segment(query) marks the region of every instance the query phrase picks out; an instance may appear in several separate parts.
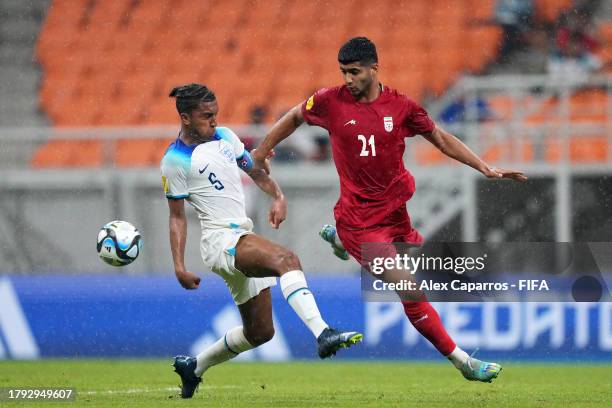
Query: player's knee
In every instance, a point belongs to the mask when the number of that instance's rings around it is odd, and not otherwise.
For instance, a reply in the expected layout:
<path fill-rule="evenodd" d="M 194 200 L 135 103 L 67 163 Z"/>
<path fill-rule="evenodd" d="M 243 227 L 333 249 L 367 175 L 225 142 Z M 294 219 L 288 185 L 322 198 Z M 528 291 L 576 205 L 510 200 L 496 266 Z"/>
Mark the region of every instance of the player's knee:
<path fill-rule="evenodd" d="M 300 261 L 297 255 L 293 252 L 285 248 L 278 256 L 278 265 L 279 273 L 287 272 L 293 270 L 297 270 L 297 269 L 301 270 L 301 266 Z"/>
<path fill-rule="evenodd" d="M 264 326 L 260 327 L 255 331 L 251 333 L 245 333 L 246 338 L 252 346 L 256 347 L 268 342 L 272 339 L 275 333 L 274 327 L 270 325 L 271 326 Z"/>

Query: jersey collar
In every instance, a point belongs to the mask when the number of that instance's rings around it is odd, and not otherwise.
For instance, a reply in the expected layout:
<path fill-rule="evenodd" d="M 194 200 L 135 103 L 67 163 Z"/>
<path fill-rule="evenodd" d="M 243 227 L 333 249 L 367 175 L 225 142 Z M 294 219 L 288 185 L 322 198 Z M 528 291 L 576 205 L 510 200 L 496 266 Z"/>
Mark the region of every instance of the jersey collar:
<path fill-rule="evenodd" d="M 374 100 L 370 102 L 361 102 L 356 100 L 354 96 L 350 94 L 346 85 L 343 86 L 345 94 L 347 95 L 347 97 L 351 99 L 353 103 L 365 105 L 370 105 L 378 103 L 383 100 L 386 96 L 387 92 L 387 88 L 381 83 L 383 82 L 379 82 L 380 93 L 378 97 Z"/>
<path fill-rule="evenodd" d="M 193 152 L 194 149 L 198 146 L 197 144 L 193 145 L 187 145 L 180 137 L 180 132 L 179 135 L 176 140 L 175 144 L 178 150 L 181 151 L 189 153 Z"/>

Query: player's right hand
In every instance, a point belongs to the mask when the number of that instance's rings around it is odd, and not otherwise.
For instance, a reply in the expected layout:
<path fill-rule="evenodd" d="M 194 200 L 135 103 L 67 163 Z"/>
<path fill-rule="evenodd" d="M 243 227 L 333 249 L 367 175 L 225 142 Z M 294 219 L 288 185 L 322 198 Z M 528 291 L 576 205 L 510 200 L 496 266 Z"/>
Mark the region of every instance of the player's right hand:
<path fill-rule="evenodd" d="M 195 274 L 189 271 L 184 271 L 180 272 L 176 271 L 176 276 L 179 282 L 183 288 L 190 290 L 197 289 L 199 286 L 201 278 Z"/>
<path fill-rule="evenodd" d="M 483 173 L 486 177 L 491 178 L 503 178 L 512 179 L 520 182 L 524 182 L 528 179 L 522 171 L 513 170 L 509 169 L 504 169 L 492 167 L 487 167 Z"/>

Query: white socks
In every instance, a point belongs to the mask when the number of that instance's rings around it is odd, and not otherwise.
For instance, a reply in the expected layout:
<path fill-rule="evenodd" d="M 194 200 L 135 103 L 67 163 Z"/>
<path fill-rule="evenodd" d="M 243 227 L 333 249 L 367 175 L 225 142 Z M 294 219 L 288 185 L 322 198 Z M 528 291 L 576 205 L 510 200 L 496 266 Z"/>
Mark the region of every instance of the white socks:
<path fill-rule="evenodd" d="M 457 346 L 456 346 L 454 350 L 447 356 L 446 356 L 452 363 L 456 368 L 461 369 L 462 366 L 468 361 L 469 357 L 469 355 L 463 350 Z"/>
<path fill-rule="evenodd" d="M 202 352 L 196 356 L 197 362 L 195 373 L 198 377 L 211 366 L 218 364 L 236 357 L 240 353 L 247 351 L 253 348 L 244 335 L 243 326 L 239 326 L 230 330 L 221 338 Z"/>
<path fill-rule="evenodd" d="M 308 288 L 303 272 L 299 270 L 295 270 L 286 273 L 280 277 L 280 285 L 284 296 L 295 312 L 317 338 L 328 326 L 321 317 L 318 307 L 312 294 Z M 195 374 L 200 377 L 208 368 L 236 357 L 238 354 L 253 348 L 246 338 L 242 326 L 238 326 L 227 332 L 225 336 L 221 338 L 202 352 L 196 356 L 197 363 Z"/>
<path fill-rule="evenodd" d="M 322 318 L 314 298 L 307 286 L 304 274 L 301 270 L 294 270 L 283 274 L 280 278 L 280 287 L 285 298 L 291 307 L 313 334 L 317 338 L 328 326 Z"/>

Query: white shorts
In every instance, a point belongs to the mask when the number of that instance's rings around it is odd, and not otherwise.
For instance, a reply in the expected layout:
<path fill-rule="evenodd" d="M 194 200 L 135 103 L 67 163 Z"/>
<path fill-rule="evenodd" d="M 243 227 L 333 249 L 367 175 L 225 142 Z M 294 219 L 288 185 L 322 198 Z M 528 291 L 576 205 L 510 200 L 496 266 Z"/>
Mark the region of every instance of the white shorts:
<path fill-rule="evenodd" d="M 201 244 L 201 253 L 204 264 L 214 272 L 223 278 L 236 304 L 239 305 L 244 303 L 256 296 L 263 290 L 277 284 L 275 277 L 255 278 L 251 278 L 246 276 L 235 267 L 235 247 L 240 239 L 243 235 L 252 234 L 252 222 L 249 218 L 248 221 L 241 224 L 236 228 L 221 228 L 205 229 L 202 231 Z"/>

